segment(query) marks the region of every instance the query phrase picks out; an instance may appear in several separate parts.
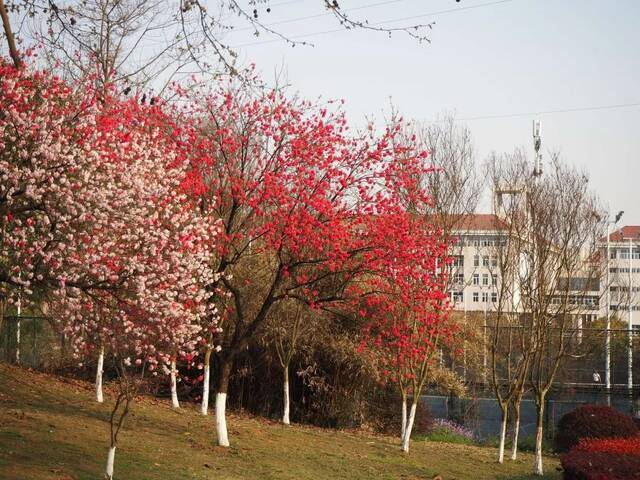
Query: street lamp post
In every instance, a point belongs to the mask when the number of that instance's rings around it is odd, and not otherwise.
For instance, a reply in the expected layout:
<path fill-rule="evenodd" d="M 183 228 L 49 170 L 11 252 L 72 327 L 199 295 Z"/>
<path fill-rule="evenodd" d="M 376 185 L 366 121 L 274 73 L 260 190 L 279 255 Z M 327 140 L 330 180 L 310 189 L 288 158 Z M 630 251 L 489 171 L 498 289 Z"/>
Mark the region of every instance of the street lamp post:
<path fill-rule="evenodd" d="M 606 279 L 606 326 L 605 349 L 605 383 L 607 392 L 610 392 L 611 386 L 611 324 L 610 305 L 611 301 L 610 288 L 610 229 L 611 225 L 615 225 L 621 218 L 624 212 L 620 210 L 613 221 L 607 219 L 606 226 Z"/>
<path fill-rule="evenodd" d="M 630 396 L 633 392 L 633 342 L 632 319 L 633 305 L 632 307 L 633 291 L 633 276 L 632 272 L 633 270 L 632 266 L 633 264 L 632 260 L 633 256 L 633 238 L 629 236 L 629 276 L 628 319 L 628 388 Z"/>

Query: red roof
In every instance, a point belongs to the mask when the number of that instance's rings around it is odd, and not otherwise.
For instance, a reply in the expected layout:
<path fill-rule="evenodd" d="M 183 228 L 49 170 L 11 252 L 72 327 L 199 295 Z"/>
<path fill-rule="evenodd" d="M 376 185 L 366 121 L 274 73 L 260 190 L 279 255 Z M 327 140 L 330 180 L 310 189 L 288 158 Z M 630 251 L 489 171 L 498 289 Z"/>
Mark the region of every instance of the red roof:
<path fill-rule="evenodd" d="M 610 241 L 620 242 L 621 241 L 631 239 L 636 239 L 640 240 L 640 226 L 625 226 L 620 229 L 613 232 L 610 236 Z"/>
<path fill-rule="evenodd" d="M 509 230 L 504 220 L 500 219 L 496 214 L 469 214 L 464 216 L 458 221 L 456 221 L 455 230 L 477 231 L 506 230 Z"/>

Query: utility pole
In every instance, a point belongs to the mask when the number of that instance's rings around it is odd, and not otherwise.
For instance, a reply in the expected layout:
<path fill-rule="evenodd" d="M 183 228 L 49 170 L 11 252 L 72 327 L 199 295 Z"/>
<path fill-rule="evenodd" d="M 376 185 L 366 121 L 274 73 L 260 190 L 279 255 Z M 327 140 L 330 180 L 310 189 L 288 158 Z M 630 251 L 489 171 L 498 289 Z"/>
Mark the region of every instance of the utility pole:
<path fill-rule="evenodd" d="M 465 335 L 463 339 L 463 383 L 467 384 L 466 383 L 467 379 L 466 344 L 466 331 L 468 327 L 467 324 L 467 296 L 464 290 L 464 282 L 463 287 L 462 293 L 463 299 L 463 320 L 465 331 Z"/>
<path fill-rule="evenodd" d="M 633 256 L 633 239 L 630 235 L 629 240 L 629 275 L 628 320 L 628 386 L 629 394 L 633 395 L 633 340 L 632 317 L 633 305 L 632 307 L 633 291 L 633 270 L 632 266 L 633 264 L 632 260 Z"/>
<path fill-rule="evenodd" d="M 618 223 L 625 211 L 619 211 L 614 220 L 607 220 L 606 225 L 606 286 L 606 314 L 605 359 L 605 385 L 608 396 L 610 394 L 611 386 L 611 311 L 610 306 L 611 300 L 610 263 L 611 256 L 610 251 L 610 239 L 611 231 L 610 226 Z"/>

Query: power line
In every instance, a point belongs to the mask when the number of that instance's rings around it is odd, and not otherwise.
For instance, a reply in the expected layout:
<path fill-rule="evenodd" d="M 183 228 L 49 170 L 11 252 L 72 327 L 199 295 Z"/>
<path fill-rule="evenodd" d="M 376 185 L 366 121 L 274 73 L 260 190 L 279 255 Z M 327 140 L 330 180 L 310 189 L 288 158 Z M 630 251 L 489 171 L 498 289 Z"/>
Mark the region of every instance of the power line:
<path fill-rule="evenodd" d="M 454 117 L 455 122 L 511 118 L 549 114 L 558 114 L 582 112 L 590 111 L 607 110 L 626 108 L 640 107 L 640 102 L 605 105 L 583 107 L 559 109 L 541 111 L 483 115 L 484 116 L 462 117 Z M 440 123 L 446 120 L 422 119 L 412 118 L 405 116 L 412 124 L 419 123 Z M 375 121 L 371 123 L 377 128 L 388 126 L 388 123 L 376 123 Z M 360 124 L 353 126 L 356 128 L 364 128 L 368 125 Z"/>
<path fill-rule="evenodd" d="M 605 105 L 583 107 L 559 109 L 542 111 L 512 113 L 477 116 L 462 118 L 455 118 L 459 121 L 468 121 L 492 119 L 511 118 L 526 116 L 531 116 L 549 114 L 556 114 L 580 112 L 615 109 L 624 108 L 640 107 L 640 102 L 635 102 L 633 103 L 629 103 Z M 441 120 L 422 120 L 426 123 L 437 123 Z"/>
<path fill-rule="evenodd" d="M 329 12 L 329 13 L 316 14 L 277 21 L 269 24 L 265 24 L 266 27 L 271 27 L 284 24 L 297 22 L 330 16 L 335 15 Z M 350 12 L 392 4 L 408 1 L 406 0 L 388 0 L 382 2 L 350 8 L 348 9 L 340 10 L 343 12 Z M 234 29 L 233 32 L 238 32 L 251 30 L 255 27 L 241 27 L 243 28 Z M 291 2 L 285 2 L 281 4 L 275 4 L 271 6 L 284 5 L 297 2 L 293 1 Z"/>
<path fill-rule="evenodd" d="M 444 10 L 406 17 L 379 22 L 370 24 L 372 26 L 381 26 L 394 23 L 413 20 L 458 12 L 466 10 L 476 9 L 486 7 L 513 2 L 515 0 L 498 0 L 481 4 L 464 6 L 456 8 Z M 288 39 L 293 40 L 297 39 L 342 32 L 350 30 L 345 28 L 313 32 L 292 36 L 284 36 Z M 278 39 L 266 40 L 236 45 L 231 48 L 237 48 L 279 42 L 286 41 L 283 37 Z M 399 0 L 390 0 L 393 1 L 401 1 Z M 359 8 L 366 8 L 364 7 L 356 7 Z"/>

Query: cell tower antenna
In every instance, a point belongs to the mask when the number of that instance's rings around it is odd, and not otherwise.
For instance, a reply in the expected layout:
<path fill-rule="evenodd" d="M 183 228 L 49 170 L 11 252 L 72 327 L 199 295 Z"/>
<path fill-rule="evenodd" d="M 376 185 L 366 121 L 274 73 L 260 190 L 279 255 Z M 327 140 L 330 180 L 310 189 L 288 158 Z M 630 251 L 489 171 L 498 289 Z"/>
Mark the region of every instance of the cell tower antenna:
<path fill-rule="evenodd" d="M 535 154 L 533 176 L 536 177 L 540 176 L 542 173 L 542 154 L 540 153 L 541 141 L 541 124 L 540 120 L 533 120 L 533 138 Z"/>

